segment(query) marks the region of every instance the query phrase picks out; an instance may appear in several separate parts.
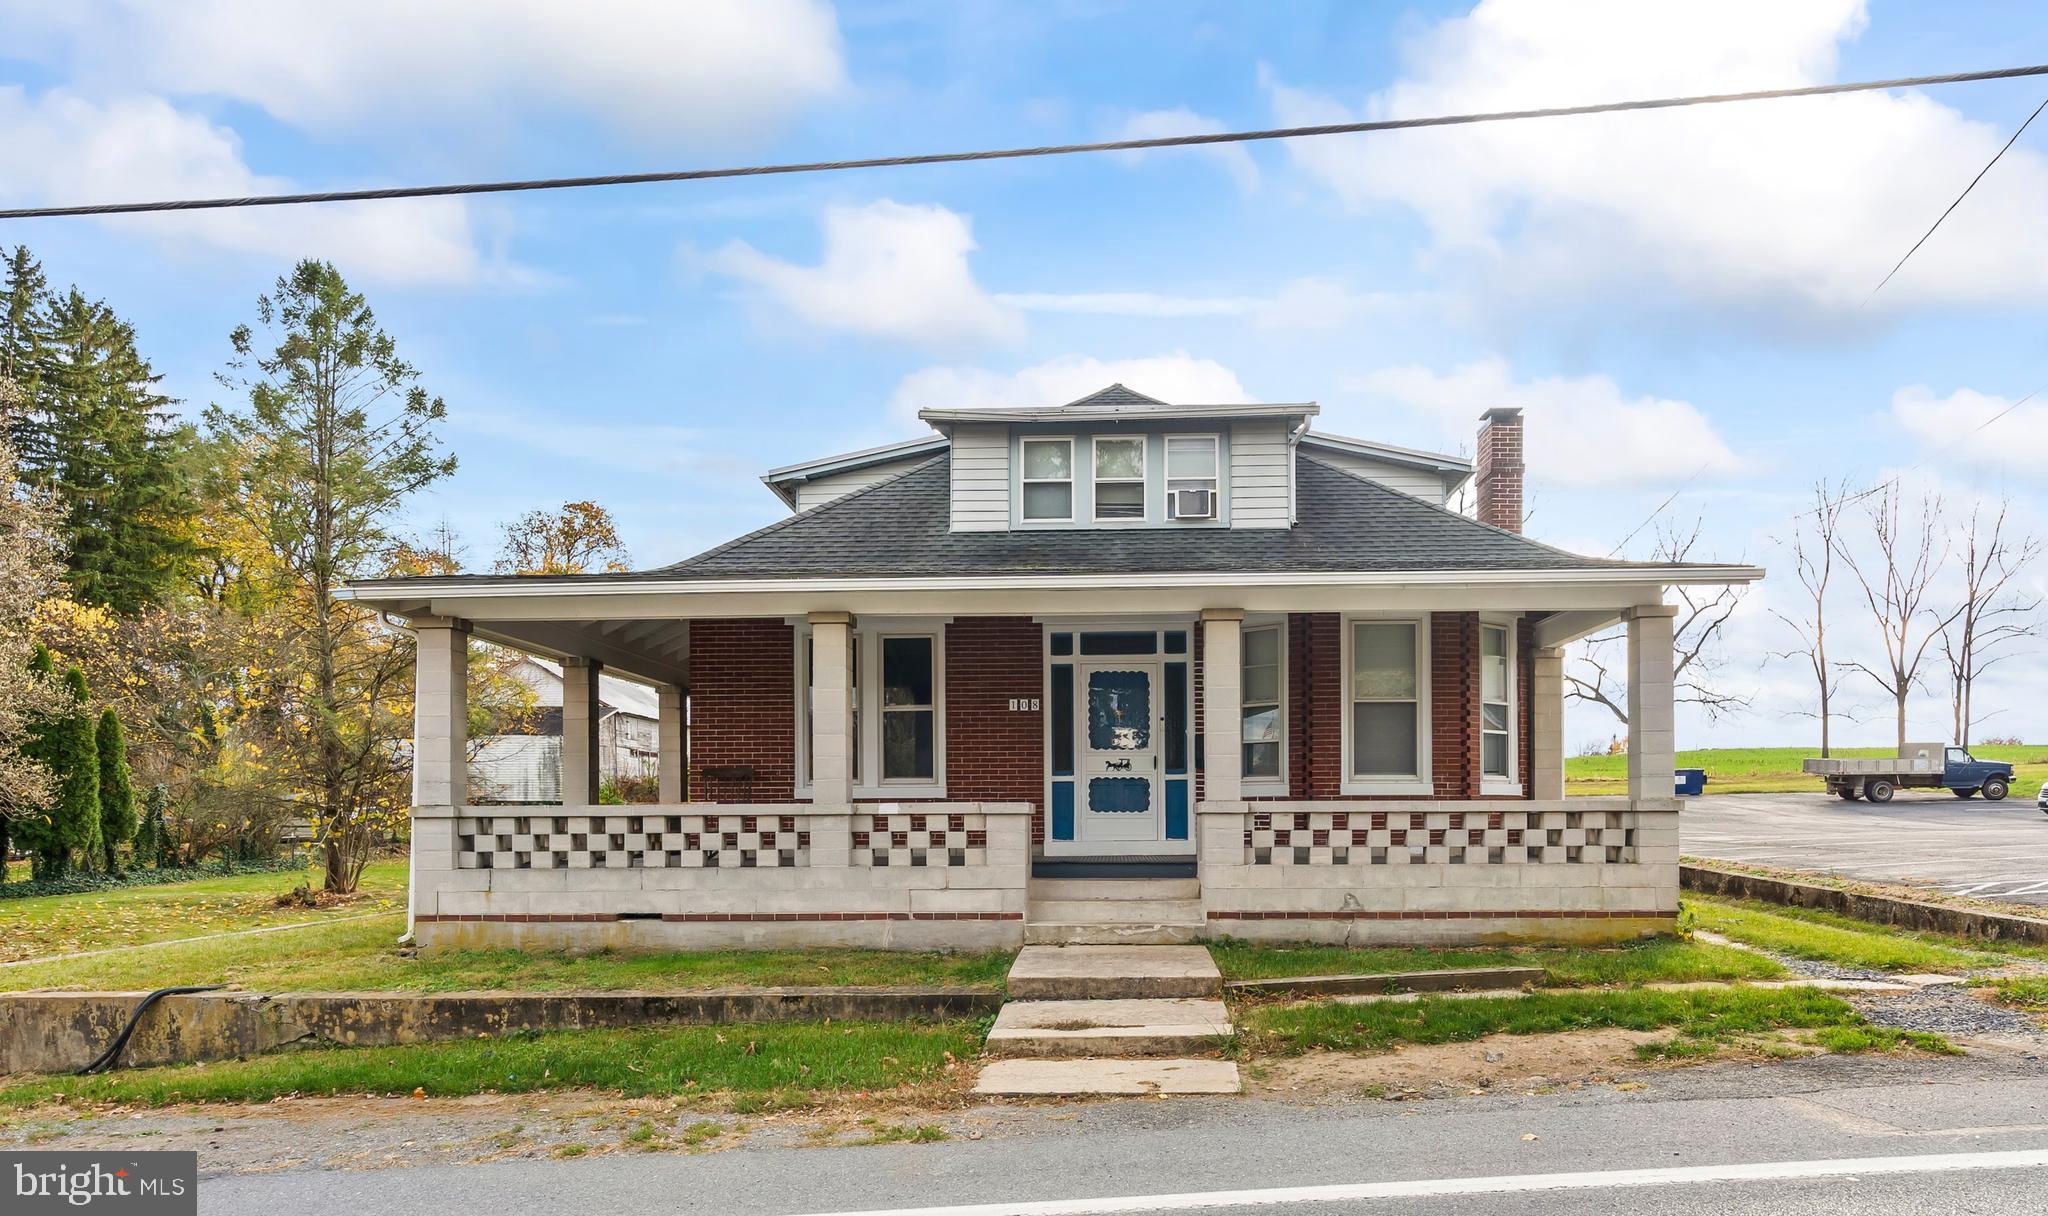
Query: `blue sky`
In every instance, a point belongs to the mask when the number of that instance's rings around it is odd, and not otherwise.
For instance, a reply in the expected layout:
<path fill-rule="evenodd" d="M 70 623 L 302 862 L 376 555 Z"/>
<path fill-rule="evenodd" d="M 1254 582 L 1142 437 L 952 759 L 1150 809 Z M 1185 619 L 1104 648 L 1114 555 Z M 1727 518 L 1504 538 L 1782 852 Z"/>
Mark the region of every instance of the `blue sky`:
<path fill-rule="evenodd" d="M 758 472 L 797 459 L 918 434 L 917 405 L 1052 402 L 1115 378 L 1162 396 L 1321 401 L 1324 429 L 1451 451 L 1468 447 L 1481 408 L 1522 404 L 1531 430 L 1533 533 L 1578 549 L 1607 553 L 1681 485 L 1663 520 L 1705 523 L 1696 555 L 1790 568 L 1775 544 L 1814 476 L 1883 479 L 1946 496 L 1951 516 L 2009 497 L 2017 524 L 2040 533 L 2047 408 L 2031 402 L 1980 431 L 1980 423 L 2048 380 L 2048 235 L 2037 220 L 2048 177 L 2048 126 L 2031 132 L 1881 295 L 1867 292 L 2048 90 L 2037 80 L 1884 95 L 1256 146 L 284 212 L 0 224 L 0 244 L 29 243 L 58 283 L 76 282 L 134 320 L 170 391 L 195 409 L 212 398 L 229 331 L 295 255 L 333 257 L 450 407 L 447 437 L 463 468 L 416 509 L 422 529 L 448 517 L 487 565 L 498 520 L 568 499 L 594 497 L 615 511 L 637 564 L 676 560 L 778 515 Z M 0 198 L 14 204 L 628 170 L 1022 144 L 1714 91 L 1989 67 L 2044 59 L 2044 16 L 2030 5 L 1857 3 L 1117 4 L 501 3 L 486 24 L 461 7 L 372 0 L 344 7 L 241 0 L 0 0 Z M 1753 594 L 1729 629 L 1724 681 L 1756 694 L 1753 712 L 1715 724 L 1687 714 L 1687 743 L 1802 741 L 1805 688 L 1770 609 L 1797 607 L 1796 586 L 1781 576 Z M 2042 735 L 2039 655 L 2000 666 L 1979 695 L 2000 711 L 1979 732 Z M 1845 647 L 1868 651 L 1864 616 L 1846 584 L 1832 608 Z M 1913 706 L 1916 736 L 1948 734 L 1939 682 Z M 1887 739 L 1879 695 L 1849 682 L 1872 719 L 1843 733 Z M 1589 710 L 1572 716 L 1574 746 L 1614 731 Z"/>

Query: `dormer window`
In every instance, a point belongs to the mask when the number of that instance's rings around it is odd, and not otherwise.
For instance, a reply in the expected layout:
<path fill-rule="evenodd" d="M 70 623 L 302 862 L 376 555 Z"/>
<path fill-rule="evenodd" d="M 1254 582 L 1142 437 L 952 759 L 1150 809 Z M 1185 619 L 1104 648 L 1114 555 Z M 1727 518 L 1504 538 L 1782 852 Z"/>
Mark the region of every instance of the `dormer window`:
<path fill-rule="evenodd" d="M 1142 437 L 1122 438 L 1096 437 L 1093 442 L 1094 519 L 1099 520 L 1144 519 L 1145 513 L 1146 440 Z"/>
<path fill-rule="evenodd" d="M 1192 518 L 1213 518 L 1218 487 L 1219 441 L 1216 435 L 1171 435 L 1165 440 L 1168 518 L 1181 518 L 1176 492 L 1186 490 L 1207 491 L 1208 514 Z"/>
<path fill-rule="evenodd" d="M 1022 518 L 1034 522 L 1070 522 L 1073 518 L 1073 440 L 1068 438 L 1053 439 L 1025 439 L 1022 444 Z"/>

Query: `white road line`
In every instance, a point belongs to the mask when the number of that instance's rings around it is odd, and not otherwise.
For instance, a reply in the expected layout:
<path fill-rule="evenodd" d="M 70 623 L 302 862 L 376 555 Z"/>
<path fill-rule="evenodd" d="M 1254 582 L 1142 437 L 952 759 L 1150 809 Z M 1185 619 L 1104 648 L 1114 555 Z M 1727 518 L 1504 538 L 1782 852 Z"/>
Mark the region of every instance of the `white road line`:
<path fill-rule="evenodd" d="M 1071 1200 L 1031 1201 L 833 1213 L 816 1216 L 1111 1216 L 1115 1214 L 1466 1195 L 1662 1186 L 1716 1182 L 1745 1182 L 1880 1175 L 2036 1168 L 2048 1165 L 2048 1149 L 1762 1163 L 1274 1188 Z"/>

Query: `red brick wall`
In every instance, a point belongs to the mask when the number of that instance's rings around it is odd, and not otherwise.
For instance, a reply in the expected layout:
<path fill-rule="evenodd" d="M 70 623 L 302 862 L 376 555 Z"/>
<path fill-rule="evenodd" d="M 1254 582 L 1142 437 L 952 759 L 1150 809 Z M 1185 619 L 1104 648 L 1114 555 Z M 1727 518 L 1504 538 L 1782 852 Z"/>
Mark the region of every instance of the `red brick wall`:
<path fill-rule="evenodd" d="M 945 627 L 946 747 L 946 787 L 949 800 L 1027 802 L 1034 805 L 1034 840 L 1042 840 L 1045 767 L 1043 712 L 1011 710 L 1011 699 L 1044 699 L 1042 626 L 1026 617 L 976 617 L 953 621 Z"/>
<path fill-rule="evenodd" d="M 1530 733 L 1534 715 L 1533 660 L 1534 656 L 1534 622 L 1526 615 L 1520 619 L 1516 633 L 1517 643 L 1516 671 L 1518 680 L 1515 731 L 1515 741 L 1519 782 L 1525 798 L 1533 798 L 1533 751 Z"/>
<path fill-rule="evenodd" d="M 1435 797 L 1451 799 L 1475 797 L 1479 794 L 1480 758 L 1479 705 L 1480 685 L 1478 619 L 1477 613 L 1434 613 L 1430 618 L 1432 727 L 1431 742 Z"/>
<path fill-rule="evenodd" d="M 1333 799 L 1341 796 L 1342 762 L 1342 727 L 1344 708 L 1341 617 L 1337 613 L 1291 614 L 1288 620 L 1288 768 L 1290 796 L 1297 799 Z"/>
<path fill-rule="evenodd" d="M 689 647 L 692 684 L 690 700 L 689 797 L 693 802 L 795 802 L 795 630 L 781 620 L 698 620 L 690 625 Z M 756 771 L 752 783 L 706 779 L 703 769 L 748 766 Z"/>

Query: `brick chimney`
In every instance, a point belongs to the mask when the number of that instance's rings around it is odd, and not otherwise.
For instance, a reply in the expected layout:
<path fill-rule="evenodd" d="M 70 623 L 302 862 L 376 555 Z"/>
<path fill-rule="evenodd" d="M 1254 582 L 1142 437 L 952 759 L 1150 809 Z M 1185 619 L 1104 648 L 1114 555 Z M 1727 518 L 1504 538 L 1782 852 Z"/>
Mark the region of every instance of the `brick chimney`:
<path fill-rule="evenodd" d="M 1522 531 L 1524 456 L 1522 410 L 1514 406 L 1489 409 L 1481 415 L 1482 425 L 1478 433 L 1476 471 L 1477 517 L 1480 521 L 1517 533 Z"/>

